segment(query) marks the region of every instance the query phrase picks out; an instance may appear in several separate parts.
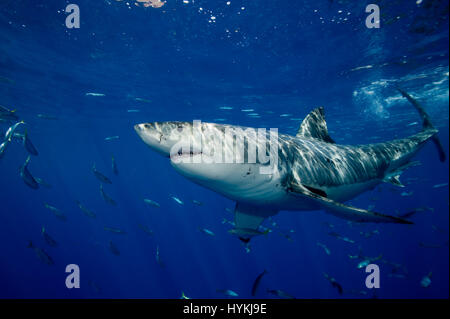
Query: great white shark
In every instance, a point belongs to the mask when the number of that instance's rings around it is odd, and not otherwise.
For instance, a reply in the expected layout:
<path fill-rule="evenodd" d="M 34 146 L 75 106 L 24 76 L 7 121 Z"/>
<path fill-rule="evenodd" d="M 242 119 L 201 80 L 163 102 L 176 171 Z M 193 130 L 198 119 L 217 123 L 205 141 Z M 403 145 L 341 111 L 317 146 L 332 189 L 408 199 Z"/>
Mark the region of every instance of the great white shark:
<path fill-rule="evenodd" d="M 403 188 L 399 177 L 402 172 L 416 163 L 411 160 L 430 138 L 437 147 L 441 162 L 445 161 L 446 157 L 437 135 L 438 131 L 432 124 L 428 115 L 419 102 L 402 89 L 398 89 L 403 96 L 408 99 L 417 110 L 423 121 L 422 131 L 411 136 L 386 142 L 363 145 L 339 145 L 329 136 L 323 108 L 316 108 L 303 120 L 295 136 L 280 134 L 268 143 L 269 135 L 263 142 L 253 137 L 241 136 L 248 128 L 224 124 L 179 122 L 175 121 L 135 124 L 135 131 L 150 148 L 171 159 L 172 166 L 180 173 L 192 181 L 236 201 L 235 214 L 235 228 L 231 231 L 246 243 L 251 237 L 260 234 L 259 227 L 265 218 L 277 214 L 280 210 L 303 211 L 324 210 L 338 217 L 357 222 L 366 222 L 412 224 L 409 220 L 347 205 L 345 202 L 373 188 L 384 181 Z M 259 161 L 250 161 L 250 151 L 255 149 L 267 155 L 270 150 L 276 150 L 277 160 L 276 164 Z M 213 154 L 203 149 L 217 143 L 221 144 L 220 155 L 232 157 L 234 162 L 216 162 Z M 238 138 L 244 141 L 244 154 L 235 155 Z M 223 133 L 232 128 L 234 133 L 231 137 Z M 269 173 L 261 173 L 265 167 Z"/>

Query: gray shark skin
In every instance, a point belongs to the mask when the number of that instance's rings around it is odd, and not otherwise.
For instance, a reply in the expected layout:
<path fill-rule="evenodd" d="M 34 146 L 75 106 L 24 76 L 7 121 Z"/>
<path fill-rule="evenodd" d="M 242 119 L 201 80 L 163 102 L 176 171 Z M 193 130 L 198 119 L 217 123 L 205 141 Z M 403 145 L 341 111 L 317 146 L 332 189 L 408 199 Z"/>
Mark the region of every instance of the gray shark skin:
<path fill-rule="evenodd" d="M 329 135 L 322 107 L 314 109 L 303 121 L 296 136 L 278 134 L 275 140 L 270 140 L 269 132 L 265 132 L 267 140 L 263 142 L 243 134 L 248 128 L 224 124 L 204 123 L 197 124 L 186 122 L 160 122 L 137 124 L 134 128 L 143 141 L 153 150 L 171 159 L 171 163 L 178 172 L 192 181 L 236 201 L 235 216 L 235 228 L 232 233 L 245 242 L 254 236 L 263 234 L 258 230 L 264 218 L 277 214 L 280 210 L 303 211 L 323 210 L 341 218 L 358 222 L 377 222 L 411 224 L 409 220 L 349 206 L 343 203 L 373 188 L 380 183 L 387 182 L 402 187 L 399 177 L 403 171 L 414 164 L 411 160 L 430 138 L 438 148 L 440 161 L 445 161 L 445 154 L 436 135 L 438 131 L 432 125 L 428 115 L 418 102 L 407 93 L 399 89 L 403 96 L 407 98 L 418 111 L 423 120 L 423 130 L 412 136 L 387 142 L 356 146 L 336 144 Z M 275 150 L 279 160 L 274 164 L 261 161 L 249 161 L 250 151 L 255 149 L 263 155 Z M 220 143 L 223 156 L 236 156 L 234 162 L 217 163 L 213 154 L 205 151 L 205 146 L 216 145 Z M 243 140 L 244 151 L 242 155 L 233 155 L 239 137 Z M 230 137 L 222 134 L 230 129 L 236 134 Z M 261 168 L 271 168 L 270 173 L 261 174 Z M 219 141 L 211 136 L 224 136 Z"/>

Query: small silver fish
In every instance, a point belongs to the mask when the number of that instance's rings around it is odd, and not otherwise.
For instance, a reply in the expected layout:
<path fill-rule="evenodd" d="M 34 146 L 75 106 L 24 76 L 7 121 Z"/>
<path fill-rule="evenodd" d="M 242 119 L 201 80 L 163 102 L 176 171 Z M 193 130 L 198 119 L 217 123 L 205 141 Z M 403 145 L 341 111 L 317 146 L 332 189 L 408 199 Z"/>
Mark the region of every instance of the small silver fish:
<path fill-rule="evenodd" d="M 223 218 L 222 223 L 223 224 L 229 224 L 234 227 L 235 225 L 236 224 L 232 221 L 228 220 L 225 218 Z"/>
<path fill-rule="evenodd" d="M 103 188 L 103 184 L 100 184 L 100 191 L 101 195 L 105 202 L 106 202 L 114 206 L 116 205 L 116 202 L 109 196 L 104 192 Z"/>
<path fill-rule="evenodd" d="M 58 118 L 54 116 L 50 115 L 42 114 L 37 114 L 37 117 L 42 119 L 51 120 L 58 120 Z"/>
<path fill-rule="evenodd" d="M 331 236 L 333 236 L 343 241 L 354 244 L 355 242 L 355 241 L 350 239 L 347 237 L 342 236 L 334 232 L 329 232 L 331 233 L 327 233 Z"/>
<path fill-rule="evenodd" d="M 22 179 L 25 183 L 28 186 L 33 189 L 38 189 L 39 187 L 39 185 L 28 169 L 28 165 L 30 161 L 30 156 L 28 156 L 28 157 L 24 164 L 21 166 L 20 171 L 20 175 Z"/>
<path fill-rule="evenodd" d="M 0 120 L 3 121 L 18 121 L 19 117 L 15 114 L 15 110 L 12 110 L 12 111 L 0 105 Z"/>
<path fill-rule="evenodd" d="M 31 141 L 27 132 L 28 131 L 26 131 L 23 137 L 23 144 L 28 153 L 35 156 L 38 156 L 38 152 L 35 147 Z"/>
<path fill-rule="evenodd" d="M 4 154 L 5 153 L 8 146 L 10 142 L 7 140 L 5 141 L 4 142 L 0 144 L 0 158 L 2 158 Z"/>
<path fill-rule="evenodd" d="M 431 280 L 432 272 L 429 273 L 429 274 L 423 277 L 420 283 L 421 287 L 426 288 L 428 288 L 431 284 Z"/>
<path fill-rule="evenodd" d="M 126 234 L 126 232 L 120 229 L 111 227 L 104 227 L 104 230 L 114 233 L 119 234 Z"/>
<path fill-rule="evenodd" d="M 142 229 L 143 231 L 149 235 L 153 235 L 153 231 L 148 228 L 147 226 L 140 224 L 138 224 L 138 227 Z"/>
<path fill-rule="evenodd" d="M 101 93 L 89 92 L 85 94 L 86 96 L 101 97 L 105 96 L 105 94 Z"/>
<path fill-rule="evenodd" d="M 34 177 L 36 181 L 38 184 L 47 188 L 52 188 L 52 185 L 48 184 L 47 182 L 40 178 L 36 177 Z"/>
<path fill-rule="evenodd" d="M 257 276 L 252 286 L 251 295 L 254 296 L 255 296 L 258 288 L 262 279 L 262 277 L 268 272 L 265 270 Z"/>
<path fill-rule="evenodd" d="M 112 156 L 111 163 L 113 172 L 116 176 L 119 175 L 119 170 L 118 172 L 117 164 L 115 160 L 114 156 Z"/>
<path fill-rule="evenodd" d="M 200 231 L 210 236 L 215 236 L 215 233 L 205 228 L 200 228 Z"/>
<path fill-rule="evenodd" d="M 119 250 L 112 241 L 109 241 L 109 248 L 112 253 L 117 256 L 121 255 L 120 254 L 120 251 Z"/>
<path fill-rule="evenodd" d="M 160 255 L 159 246 L 157 246 L 156 249 L 156 253 L 155 258 L 157 262 L 160 266 L 160 267 L 164 267 L 164 264 L 161 259 Z"/>
<path fill-rule="evenodd" d="M 225 290 L 217 289 L 219 290 L 215 290 L 219 293 L 221 293 L 227 296 L 234 297 L 238 297 L 239 295 L 235 292 L 231 290 L 227 289 Z"/>
<path fill-rule="evenodd" d="M 30 241 L 29 240 L 28 248 L 32 248 L 34 251 L 37 257 L 43 262 L 48 265 L 53 265 L 54 263 L 54 262 L 50 256 L 42 249 L 34 246 L 32 242 Z"/>
<path fill-rule="evenodd" d="M 294 297 L 283 291 L 278 289 L 276 290 L 267 290 L 267 292 L 278 297 L 286 299 L 295 299 Z"/>
<path fill-rule="evenodd" d="M 318 242 L 316 244 L 320 247 L 322 247 L 327 255 L 330 255 L 331 254 L 330 250 L 323 244 Z"/>
<path fill-rule="evenodd" d="M 368 265 L 369 265 L 371 261 L 368 259 L 366 259 L 358 263 L 357 268 L 360 269 L 367 266 Z"/>
<path fill-rule="evenodd" d="M 183 204 L 185 203 L 178 198 L 174 196 L 171 196 L 172 199 L 176 202 L 181 205 L 185 205 Z"/>
<path fill-rule="evenodd" d="M 140 102 L 151 103 L 151 101 L 147 99 L 136 97 L 135 100 Z"/>
<path fill-rule="evenodd" d="M 160 206 L 160 204 L 155 201 L 148 199 L 144 199 L 144 201 L 145 203 L 154 207 L 155 207 L 159 208 Z"/>
<path fill-rule="evenodd" d="M 107 137 L 103 140 L 108 141 L 115 140 L 121 138 L 118 136 L 109 136 L 111 137 Z"/>
<path fill-rule="evenodd" d="M 357 264 L 357 268 L 359 269 L 363 268 L 372 263 L 375 261 L 380 260 L 382 258 L 382 254 L 378 255 L 380 256 L 374 257 L 367 257 L 359 256 L 363 258 L 363 260 Z"/>
<path fill-rule="evenodd" d="M 79 207 L 83 212 L 86 216 L 93 218 L 97 217 L 96 216 L 93 212 L 88 209 L 83 205 L 82 205 L 80 201 L 77 200 L 76 202 Z"/>
<path fill-rule="evenodd" d="M 379 234 L 379 231 L 377 230 L 372 230 L 374 231 L 366 232 L 362 232 L 361 230 L 360 235 L 366 238 L 369 238 L 376 234 Z"/>
<path fill-rule="evenodd" d="M 44 239 L 49 246 L 54 247 L 58 246 L 57 242 L 47 233 L 44 227 L 42 227 L 41 232 L 42 235 Z"/>
<path fill-rule="evenodd" d="M 95 162 L 92 168 L 92 171 L 94 175 L 95 175 L 97 179 L 104 183 L 108 184 L 112 184 L 112 181 L 107 177 L 96 169 L 96 167 Z"/>
<path fill-rule="evenodd" d="M 339 294 L 342 295 L 343 291 L 343 289 L 340 283 L 337 282 L 335 278 L 332 277 L 326 273 L 323 273 L 324 277 L 328 280 L 333 287 L 337 289 Z"/>
<path fill-rule="evenodd" d="M 181 294 L 182 294 L 180 298 L 181 299 L 190 299 L 190 298 L 186 296 L 184 292 L 182 290 Z"/>
<path fill-rule="evenodd" d="M 45 208 L 49 209 L 51 212 L 55 214 L 55 216 L 64 221 L 68 220 L 67 219 L 65 215 L 58 209 L 57 208 L 50 205 L 46 203 L 44 203 Z"/>
<path fill-rule="evenodd" d="M 7 133 L 6 131 L 4 140 L 7 141 L 11 142 L 13 137 L 16 130 L 19 125 L 25 124 L 25 122 L 23 121 L 22 121 L 15 123 L 15 124 L 8 128 Z"/>

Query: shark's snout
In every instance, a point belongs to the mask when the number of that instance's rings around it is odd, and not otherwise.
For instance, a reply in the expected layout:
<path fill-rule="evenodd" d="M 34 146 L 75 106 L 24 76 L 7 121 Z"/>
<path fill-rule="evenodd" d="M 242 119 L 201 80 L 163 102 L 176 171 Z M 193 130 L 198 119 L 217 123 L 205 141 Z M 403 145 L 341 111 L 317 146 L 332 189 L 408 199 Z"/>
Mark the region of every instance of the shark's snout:
<path fill-rule="evenodd" d="M 152 124 L 148 123 L 143 123 L 139 124 L 133 125 L 136 132 L 139 136 L 147 145 L 152 146 L 157 146 L 154 144 L 158 144 L 160 139 L 160 132 L 158 132 Z"/>
<path fill-rule="evenodd" d="M 134 129 L 138 135 L 142 138 L 142 134 L 144 130 L 144 124 L 136 124 L 135 126 L 134 124 Z"/>
<path fill-rule="evenodd" d="M 143 123 L 134 125 L 134 126 L 135 131 L 140 135 L 143 132 L 147 130 L 151 130 L 156 128 L 154 126 L 152 123 Z"/>
<path fill-rule="evenodd" d="M 143 142 L 147 142 L 146 139 L 153 138 L 155 138 L 161 134 L 157 131 L 152 123 L 142 123 L 134 125 L 135 132 L 145 141 Z"/>
<path fill-rule="evenodd" d="M 139 136 L 149 147 L 163 155 L 167 157 L 170 153 L 170 149 L 176 141 L 173 141 L 167 136 L 163 133 L 164 125 L 159 125 L 155 122 L 156 123 L 142 123 L 134 125 L 134 129 Z"/>

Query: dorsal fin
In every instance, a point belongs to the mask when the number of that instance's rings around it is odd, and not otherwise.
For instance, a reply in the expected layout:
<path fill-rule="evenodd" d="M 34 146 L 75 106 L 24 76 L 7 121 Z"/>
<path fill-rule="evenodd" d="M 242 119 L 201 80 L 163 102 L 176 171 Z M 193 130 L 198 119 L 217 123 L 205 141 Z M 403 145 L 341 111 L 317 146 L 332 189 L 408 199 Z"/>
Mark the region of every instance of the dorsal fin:
<path fill-rule="evenodd" d="M 315 138 L 327 142 L 331 143 L 335 143 L 333 139 L 329 136 L 327 126 L 325 119 L 323 107 L 318 107 L 309 113 L 305 118 L 300 126 L 298 131 L 296 135 L 298 137 Z"/>

